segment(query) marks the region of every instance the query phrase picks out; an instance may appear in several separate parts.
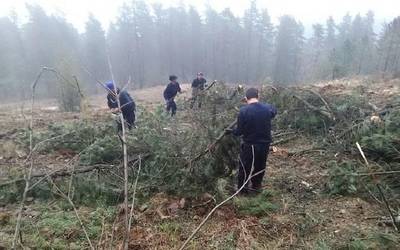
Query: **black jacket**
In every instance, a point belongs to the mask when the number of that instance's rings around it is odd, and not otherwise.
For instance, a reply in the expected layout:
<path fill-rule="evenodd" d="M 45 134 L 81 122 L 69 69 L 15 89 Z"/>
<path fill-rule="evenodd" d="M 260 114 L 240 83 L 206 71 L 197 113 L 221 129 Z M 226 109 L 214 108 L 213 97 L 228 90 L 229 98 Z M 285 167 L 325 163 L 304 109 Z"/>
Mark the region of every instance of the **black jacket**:
<path fill-rule="evenodd" d="M 177 81 L 176 83 L 170 82 L 165 89 L 163 95 L 166 100 L 172 99 L 176 96 L 178 92 L 181 92 L 181 89 L 179 84 Z"/>
<path fill-rule="evenodd" d="M 237 123 L 237 127 L 232 133 L 237 136 L 242 136 L 243 142 L 250 144 L 267 144 L 271 143 L 272 139 L 271 134 L 271 121 L 275 116 L 277 112 L 276 108 L 273 105 L 260 103 L 255 103 L 249 104 L 241 108 L 238 117 Z"/>
<path fill-rule="evenodd" d="M 207 82 L 206 79 L 202 78 L 201 79 L 195 78 L 192 83 L 192 88 L 199 88 L 203 90 L 206 82 Z"/>

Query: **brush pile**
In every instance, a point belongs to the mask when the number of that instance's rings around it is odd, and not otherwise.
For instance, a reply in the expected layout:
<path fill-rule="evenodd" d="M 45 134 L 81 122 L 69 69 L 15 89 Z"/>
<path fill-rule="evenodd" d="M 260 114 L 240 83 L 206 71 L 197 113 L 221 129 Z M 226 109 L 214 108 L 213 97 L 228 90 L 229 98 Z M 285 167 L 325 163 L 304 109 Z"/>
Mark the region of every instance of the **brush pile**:
<path fill-rule="evenodd" d="M 202 193 L 216 191 L 220 179 L 232 179 L 237 165 L 239 139 L 223 135 L 224 129 L 234 122 L 239 109 L 242 104 L 243 89 L 219 83 L 205 91 L 201 109 L 190 109 L 190 100 L 181 101 L 178 106 L 183 107 L 174 118 L 169 117 L 160 105 L 154 111 L 139 107 L 137 128 L 129 132 L 127 141 L 131 168 L 131 176 L 133 181 L 136 174 L 135 166 L 140 162 L 141 166 L 139 194 L 147 194 L 161 192 L 184 196 L 195 196 Z M 330 83 L 319 86 L 284 87 L 263 86 L 261 90 L 261 100 L 275 105 L 279 112 L 274 122 L 274 134 L 275 144 L 287 143 L 300 136 L 306 137 L 315 142 L 314 147 L 322 148 L 347 160 L 360 158 L 354 144 L 358 141 L 366 152 L 369 159 L 374 162 L 372 171 L 400 171 L 400 99 L 398 95 L 398 82 L 384 88 L 393 91 L 383 96 L 373 83 L 353 82 L 346 84 Z M 121 155 L 121 144 L 109 119 L 94 123 L 89 121 L 55 124 L 35 134 L 36 143 L 52 138 L 59 137 L 39 145 L 37 154 L 46 154 L 52 151 L 69 151 L 77 158 L 79 163 L 73 170 L 79 173 L 79 169 L 91 166 L 103 176 L 102 186 L 107 181 L 114 190 L 122 187 L 120 163 Z M 391 189 L 399 191 L 399 172 L 384 177 L 385 182 Z M 20 141 L 26 144 L 28 138 L 22 134 Z M 84 172 L 88 181 L 94 176 Z M 65 169 L 61 168 L 65 176 L 69 176 Z M 99 183 L 99 178 L 92 183 Z M 52 174 L 58 176 L 59 171 Z"/>

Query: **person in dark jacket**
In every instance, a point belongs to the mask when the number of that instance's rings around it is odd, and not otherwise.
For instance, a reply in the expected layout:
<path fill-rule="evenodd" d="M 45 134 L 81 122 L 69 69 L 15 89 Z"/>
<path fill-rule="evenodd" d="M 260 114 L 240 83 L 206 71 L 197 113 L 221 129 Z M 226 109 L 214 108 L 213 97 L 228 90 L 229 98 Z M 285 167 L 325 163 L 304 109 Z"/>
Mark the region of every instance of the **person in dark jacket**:
<path fill-rule="evenodd" d="M 170 82 L 165 89 L 163 95 L 166 102 L 166 109 L 168 113 L 171 111 L 171 116 L 173 116 L 176 114 L 177 106 L 174 100 L 177 94 L 182 92 L 179 84 L 177 81 L 177 76 L 173 75 L 172 74 L 169 78 Z"/>
<path fill-rule="evenodd" d="M 134 126 L 135 120 L 135 113 L 136 107 L 135 103 L 129 93 L 124 90 L 120 92 L 120 89 L 116 88 L 113 82 L 111 81 L 110 81 L 106 83 L 106 86 L 108 90 L 107 101 L 108 106 L 113 112 L 117 113 L 119 110 L 117 99 L 117 95 L 119 98 L 122 113 L 125 121 L 129 130 Z M 118 123 L 118 132 L 122 131 L 122 125 L 120 121 Z"/>
<path fill-rule="evenodd" d="M 190 107 L 193 108 L 196 101 L 197 99 L 198 101 L 198 106 L 200 109 L 202 102 L 202 92 L 204 89 L 206 85 L 206 81 L 207 82 L 202 72 L 200 72 L 197 74 L 197 78 L 194 79 L 191 86 L 192 88 L 192 101 Z"/>
<path fill-rule="evenodd" d="M 266 166 L 266 164 L 270 143 L 272 142 L 271 131 L 271 122 L 277 112 L 276 108 L 273 105 L 259 102 L 258 97 L 258 90 L 254 88 L 251 88 L 246 91 L 246 99 L 247 105 L 241 108 L 237 120 L 237 126 L 234 130 L 229 129 L 225 132 L 232 133 L 236 136 L 241 136 L 240 157 L 238 176 L 238 189 L 243 186 L 250 175 L 255 175 L 245 186 L 242 190 L 242 193 L 248 193 L 250 190 L 255 191 L 260 191 Z M 254 168 L 252 171 L 253 164 L 254 162 Z"/>

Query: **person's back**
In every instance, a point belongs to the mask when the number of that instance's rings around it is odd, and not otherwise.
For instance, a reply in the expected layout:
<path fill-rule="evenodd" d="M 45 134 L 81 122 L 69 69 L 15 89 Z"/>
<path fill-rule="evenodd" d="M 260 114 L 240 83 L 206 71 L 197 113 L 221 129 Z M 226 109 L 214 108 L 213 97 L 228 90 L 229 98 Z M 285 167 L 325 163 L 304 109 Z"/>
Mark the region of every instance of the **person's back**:
<path fill-rule="evenodd" d="M 176 112 L 177 108 L 176 104 L 174 100 L 174 99 L 178 93 L 178 92 L 181 93 L 181 89 L 179 83 L 175 80 L 177 80 L 177 76 L 173 75 L 172 74 L 169 78 L 170 82 L 165 89 L 163 93 L 163 96 L 166 102 L 166 108 L 167 112 L 170 112 L 171 110 L 171 116 L 174 116 Z"/>
<path fill-rule="evenodd" d="M 109 81 L 106 86 L 109 91 L 109 92 L 107 96 L 107 101 L 108 107 L 112 110 L 116 110 L 120 107 L 118 107 L 117 95 L 119 95 L 119 98 L 121 109 L 124 119 L 127 123 L 129 129 L 131 129 L 134 125 L 135 121 L 135 117 L 136 105 L 132 98 L 127 91 L 124 90 L 120 92 L 120 90 L 114 86 L 113 82 Z M 121 123 L 119 123 L 118 126 L 118 131 L 122 131 Z"/>
<path fill-rule="evenodd" d="M 178 82 L 170 82 L 165 89 L 163 95 L 166 100 L 173 98 L 177 95 L 178 92 L 181 92 L 180 86 Z"/>
<path fill-rule="evenodd" d="M 238 123 L 238 127 L 234 134 L 243 135 L 243 142 L 251 144 L 268 144 L 272 142 L 271 133 L 271 120 L 276 116 L 276 110 L 274 106 L 267 104 L 256 102 L 247 105 L 241 108 L 239 115 Z"/>
<path fill-rule="evenodd" d="M 118 88 L 117 91 L 118 95 L 119 93 L 119 98 L 122 111 L 124 112 L 135 111 L 135 103 L 130 95 L 125 90 L 121 92 L 120 93 Z M 108 93 L 107 98 L 109 108 L 118 108 L 118 104 L 114 93 Z"/>
<path fill-rule="evenodd" d="M 226 132 L 229 133 L 233 132 L 237 136 L 242 136 L 242 141 L 240 149 L 240 161 L 238 172 L 238 189 L 243 193 L 248 193 L 250 184 L 252 187 L 252 191 L 261 191 L 263 175 L 264 176 L 269 149 L 270 144 L 272 140 L 271 135 L 271 121 L 275 116 L 277 112 L 276 108 L 270 104 L 264 104 L 259 102 L 258 90 L 254 88 L 251 88 L 246 91 L 246 99 L 247 105 L 241 108 L 238 116 L 236 129 L 232 130 L 227 128 Z M 248 177 L 252 175 L 254 177 Z"/>

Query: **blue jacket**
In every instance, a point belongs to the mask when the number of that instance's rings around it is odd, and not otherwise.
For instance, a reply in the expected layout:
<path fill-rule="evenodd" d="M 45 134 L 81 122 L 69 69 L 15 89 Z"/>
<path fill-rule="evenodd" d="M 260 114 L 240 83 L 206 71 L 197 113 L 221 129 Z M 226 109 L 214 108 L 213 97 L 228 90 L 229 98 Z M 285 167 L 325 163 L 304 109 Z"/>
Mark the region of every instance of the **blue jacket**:
<path fill-rule="evenodd" d="M 177 81 L 176 83 L 170 82 L 165 89 L 163 95 L 166 100 L 172 99 L 176 96 L 178 92 L 181 92 L 181 89 L 179 84 Z"/>
<path fill-rule="evenodd" d="M 250 144 L 268 144 L 272 142 L 271 131 L 271 120 L 276 116 L 277 110 L 273 105 L 260 103 L 259 102 L 246 105 L 241 108 L 238 117 L 237 124 L 237 128 L 233 130 L 233 134 L 237 136 L 242 136 L 243 142 Z"/>
<path fill-rule="evenodd" d="M 136 107 L 135 103 L 132 98 L 126 91 L 122 91 L 119 95 L 119 98 L 122 112 L 125 119 L 134 121 Z M 118 108 L 118 103 L 115 97 L 115 96 L 110 93 L 107 96 L 108 106 L 110 109 L 113 108 Z M 117 89 L 117 93 L 121 90 Z"/>

